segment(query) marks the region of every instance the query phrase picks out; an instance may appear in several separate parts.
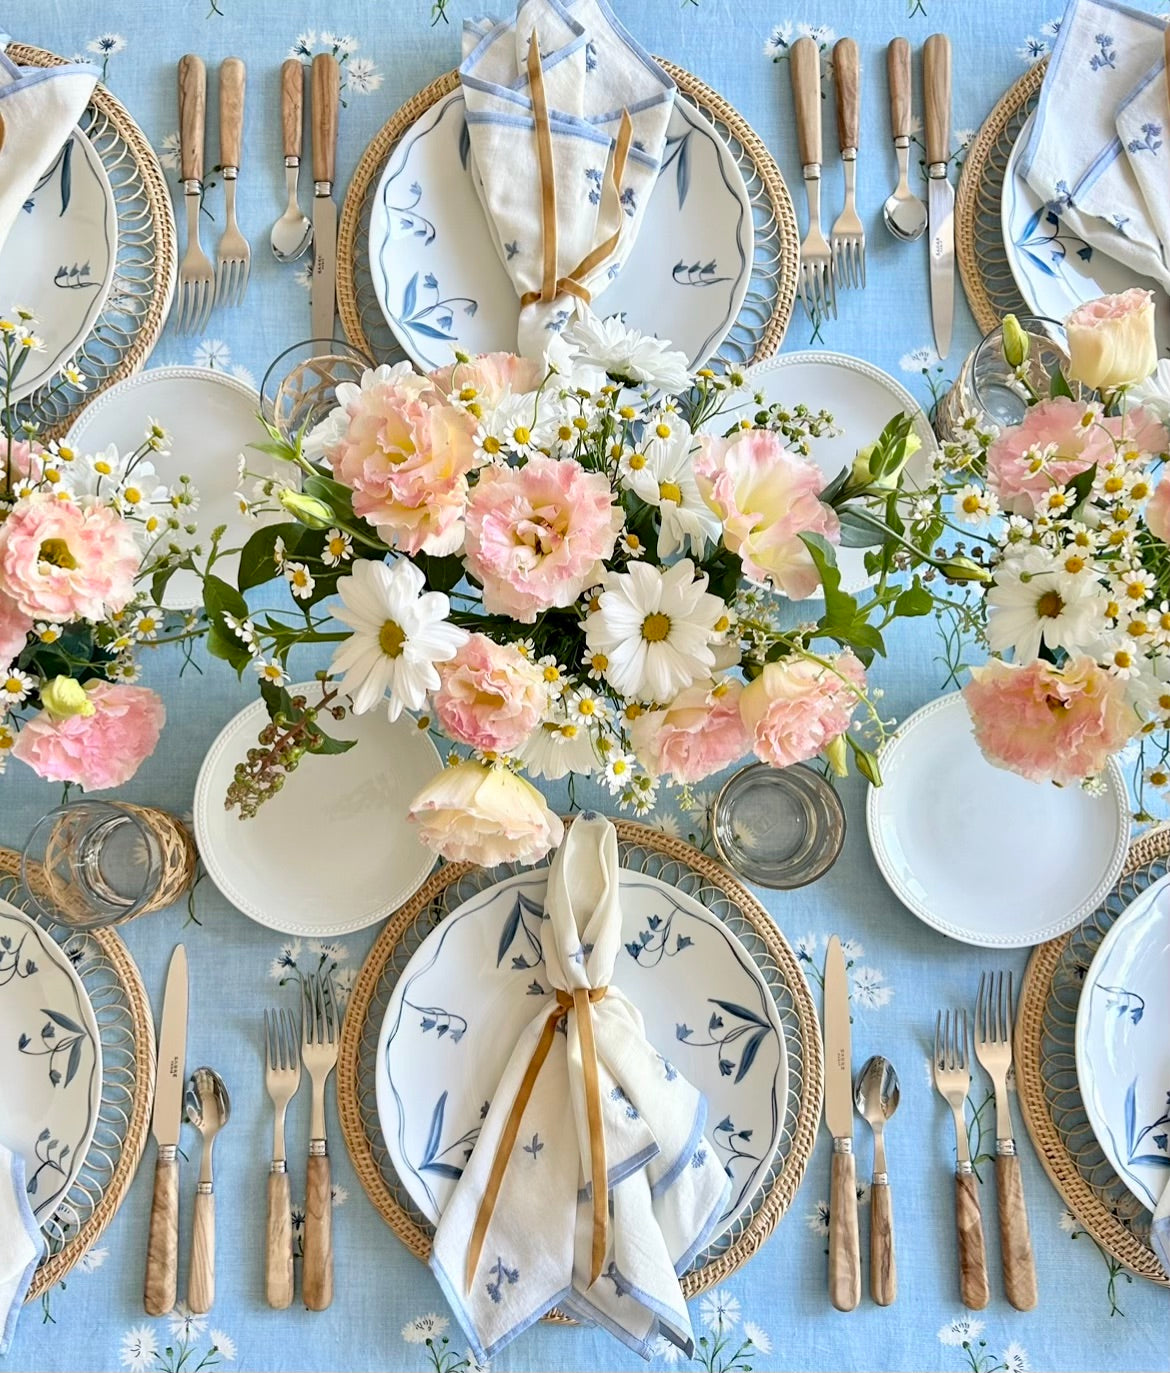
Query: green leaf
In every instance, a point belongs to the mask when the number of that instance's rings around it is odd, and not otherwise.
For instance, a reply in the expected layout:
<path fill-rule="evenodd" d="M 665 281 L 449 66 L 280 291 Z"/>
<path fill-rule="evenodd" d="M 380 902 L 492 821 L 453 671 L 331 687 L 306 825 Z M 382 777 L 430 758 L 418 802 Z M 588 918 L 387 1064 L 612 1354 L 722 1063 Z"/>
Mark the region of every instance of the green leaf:
<path fill-rule="evenodd" d="M 934 600 L 930 593 L 923 585 L 919 577 L 915 577 L 912 584 L 900 593 L 894 604 L 895 611 L 901 617 L 911 617 L 927 615 L 933 610 Z"/>
<path fill-rule="evenodd" d="M 297 522 L 267 525 L 255 531 L 248 539 L 241 551 L 237 583 L 241 592 L 276 579 L 281 573 L 275 562 L 274 551 L 277 538 L 283 539 L 286 553 L 291 554 L 295 552 L 305 529 Z"/>
<path fill-rule="evenodd" d="M 1049 379 L 1049 392 L 1050 398 L 1062 397 L 1070 399 L 1074 399 L 1072 391 L 1058 363 L 1054 367 Z"/>
<path fill-rule="evenodd" d="M 837 510 L 841 528 L 841 546 L 853 548 L 866 548 L 879 546 L 885 542 L 888 532 L 880 519 L 857 506 L 850 505 Z"/>
<path fill-rule="evenodd" d="M 314 725 L 308 732 L 311 740 L 310 751 L 325 756 L 337 755 L 347 752 L 355 746 L 357 740 L 345 740 L 334 738 Z"/>
<path fill-rule="evenodd" d="M 208 630 L 207 639 L 208 650 L 211 655 L 227 662 L 241 675 L 250 661 L 250 654 L 241 640 L 230 630 L 217 621 L 213 619 Z"/>
<path fill-rule="evenodd" d="M 241 674 L 250 661 L 249 650 L 225 622 L 224 615 L 229 614 L 241 621 L 248 617 L 248 607 L 240 592 L 218 577 L 209 574 L 203 581 L 204 606 L 209 619 L 208 648 L 212 655 L 228 662 Z"/>
<path fill-rule="evenodd" d="M 1090 495 L 1097 472 L 1097 466 L 1095 462 L 1091 467 L 1080 473 L 1068 484 L 1068 488 L 1075 494 L 1075 500 L 1074 505 L 1070 513 L 1066 518 L 1071 519 L 1079 518 L 1082 507 Z"/>
<path fill-rule="evenodd" d="M 877 756 L 859 744 L 854 736 L 847 732 L 844 736 L 853 753 L 858 770 L 873 786 L 882 786 L 882 779 Z"/>
<path fill-rule="evenodd" d="M 905 459 L 905 450 L 912 427 L 911 415 L 901 412 L 890 420 L 880 434 L 869 461 L 871 476 L 876 480 L 888 472 L 899 470 Z"/>
<path fill-rule="evenodd" d="M 851 468 L 847 466 L 838 473 L 820 493 L 819 498 L 823 503 L 832 505 L 834 501 L 841 493 L 847 485 L 851 475 Z"/>
<path fill-rule="evenodd" d="M 323 475 L 305 476 L 302 485 L 302 491 L 323 501 L 345 518 L 352 520 L 354 517 L 352 505 L 352 490 L 347 486 Z"/>
<path fill-rule="evenodd" d="M 294 461 L 296 448 L 282 440 L 267 440 L 252 443 L 248 445 L 252 450 L 276 457 L 285 461 Z"/>
<path fill-rule="evenodd" d="M 275 719 L 276 715 L 280 713 L 291 719 L 298 718 L 299 712 L 292 706 L 292 698 L 285 688 L 268 681 L 261 681 L 260 686 L 261 697 L 264 701 L 270 718 Z"/>
<path fill-rule="evenodd" d="M 820 535 L 805 533 L 800 536 L 808 549 L 821 579 L 825 602 L 825 614 L 820 623 L 825 633 L 832 635 L 834 631 L 833 626 L 849 624 L 855 617 L 858 610 L 855 598 L 840 590 L 840 572 L 836 565 L 835 556 L 832 546 Z"/>
<path fill-rule="evenodd" d="M 456 555 L 440 557 L 420 553 L 414 556 L 413 560 L 426 577 L 428 589 L 446 593 L 454 589 L 462 579 L 464 574 L 464 567 L 461 559 Z"/>
<path fill-rule="evenodd" d="M 155 605 L 161 606 L 170 580 L 178 569 L 174 564 L 160 569 L 153 574 L 151 581 L 151 597 Z"/>

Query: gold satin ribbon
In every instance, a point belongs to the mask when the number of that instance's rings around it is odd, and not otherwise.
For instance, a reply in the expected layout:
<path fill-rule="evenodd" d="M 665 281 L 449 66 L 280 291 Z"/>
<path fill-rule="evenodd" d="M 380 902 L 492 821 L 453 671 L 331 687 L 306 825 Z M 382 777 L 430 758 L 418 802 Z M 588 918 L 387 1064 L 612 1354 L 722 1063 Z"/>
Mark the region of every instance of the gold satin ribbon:
<path fill-rule="evenodd" d="M 604 997 L 608 988 L 576 988 L 572 993 L 556 989 L 557 1004 L 550 1012 L 515 1097 L 499 1141 L 469 1242 L 465 1279 L 466 1290 L 470 1290 L 511 1155 L 516 1144 L 523 1117 L 541 1069 L 550 1052 L 558 1024 L 572 1010 L 576 1011 L 582 1051 L 586 1107 L 590 1147 L 592 1226 L 591 1283 L 596 1282 L 601 1273 L 607 1246 L 608 1202 L 607 1168 L 592 1006 Z"/>
<path fill-rule="evenodd" d="M 580 281 L 611 254 L 619 243 L 622 222 L 621 185 L 632 140 L 632 123 L 628 111 L 623 110 L 618 136 L 609 164 L 610 178 L 604 189 L 598 220 L 601 224 L 616 213 L 616 228 L 596 246 L 565 276 L 557 277 L 558 252 L 555 171 L 553 163 L 551 131 L 539 44 L 534 30 L 529 43 L 527 66 L 532 98 L 540 177 L 543 253 L 541 290 L 525 292 L 521 297 L 522 308 L 540 301 L 547 303 L 563 293 L 571 294 L 589 305 L 592 293 Z"/>

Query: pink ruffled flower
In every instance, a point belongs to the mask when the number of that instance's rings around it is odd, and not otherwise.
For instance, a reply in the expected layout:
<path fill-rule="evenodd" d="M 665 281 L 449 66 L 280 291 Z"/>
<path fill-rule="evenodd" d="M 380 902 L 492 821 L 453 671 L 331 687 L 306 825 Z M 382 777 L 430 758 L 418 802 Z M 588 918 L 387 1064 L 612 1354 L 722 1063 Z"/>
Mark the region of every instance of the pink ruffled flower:
<path fill-rule="evenodd" d="M 490 467 L 483 470 L 471 495 L 467 513 L 466 560 L 470 572 L 483 584 L 483 604 L 488 613 L 504 614 L 525 623 L 533 623 L 539 611 L 571 605 L 587 587 L 600 579 L 602 561 L 610 556 L 624 517 L 616 504 L 606 476 L 587 472 L 574 460 L 536 456 L 519 469 Z"/>
<path fill-rule="evenodd" d="M 24 648 L 28 632 L 34 627 L 32 618 L 23 614 L 12 599 L 0 592 L 0 672 L 4 671 Z"/>
<path fill-rule="evenodd" d="M 630 726 L 630 737 L 638 761 L 654 777 L 668 774 L 681 784 L 694 784 L 732 764 L 749 751 L 750 741 L 740 713 L 741 683 L 732 678 L 717 684 L 710 680 L 695 684 L 683 690 L 668 707 L 639 715 Z"/>
<path fill-rule="evenodd" d="M 483 634 L 473 633 L 450 661 L 439 665 L 440 687 L 433 699 L 434 710 L 442 727 L 452 739 L 484 752 L 508 753 L 521 746 L 544 716 L 549 696 L 541 669 L 511 644 L 498 644 Z"/>
<path fill-rule="evenodd" d="M 846 730 L 866 680 L 862 664 L 851 652 L 844 652 L 832 659 L 832 669 L 805 657 L 793 656 L 765 665 L 762 674 L 747 685 L 740 698 L 740 712 L 754 751 L 764 761 L 780 768 L 813 758 Z"/>
<path fill-rule="evenodd" d="M 1162 478 L 1146 506 L 1145 513 L 1146 524 L 1153 534 L 1164 542 L 1170 542 L 1170 474 Z"/>
<path fill-rule="evenodd" d="M 1122 748 L 1140 727 L 1140 720 L 1127 700 L 1124 682 L 1106 672 L 1086 655 L 1070 659 L 1061 669 L 1039 659 L 1022 666 L 994 659 L 970 672 L 972 680 L 963 690 L 978 745 L 989 762 L 1034 781 L 1048 781 L 1063 785 L 1100 774 L 1110 756 Z"/>
<path fill-rule="evenodd" d="M 799 535 L 816 534 L 838 543 L 841 531 L 835 511 L 819 499 L 825 476 L 813 462 L 788 450 L 779 435 L 767 430 L 745 430 L 725 439 L 702 435 L 694 469 L 701 494 L 723 522 L 725 544 L 742 559 L 744 575 L 756 584 L 770 581 L 794 601 L 815 595 L 821 581 L 811 556 Z"/>
<path fill-rule="evenodd" d="M 442 396 L 460 395 L 465 401 L 474 401 L 489 407 L 496 407 L 507 394 L 520 395 L 538 391 L 545 378 L 547 367 L 542 359 L 523 357 L 505 352 L 495 352 L 476 356 L 468 363 L 455 363 L 429 373 L 429 379 Z"/>
<path fill-rule="evenodd" d="M 1116 451 L 1109 429 L 1087 404 L 1058 396 L 1030 408 L 1019 425 L 1003 430 L 987 451 L 987 481 L 1005 510 L 1026 516 L 1034 514 L 1051 488 L 1065 486 L 1091 466 L 1111 461 Z M 1035 464 L 1034 452 L 1043 450 L 1053 446 L 1056 452 L 1039 468 Z"/>
<path fill-rule="evenodd" d="M 421 842 L 450 861 L 470 861 L 489 868 L 503 862 L 535 863 L 563 839 L 564 825 L 530 781 L 506 768 L 469 760 L 445 768 L 422 789 L 412 802 L 407 817 L 417 825 Z"/>
<path fill-rule="evenodd" d="M 121 610 L 134 595 L 134 579 L 139 569 L 140 549 L 132 527 L 108 506 L 94 505 L 87 509 L 38 491 L 17 503 L 0 529 L 0 586 L 23 614 L 62 623 L 78 619 L 101 620 L 108 612 Z"/>
<path fill-rule="evenodd" d="M 1170 438 L 1165 427 L 1153 413 L 1145 407 L 1138 405 L 1129 408 L 1124 415 L 1105 417 L 1101 422 L 1116 442 L 1118 452 L 1135 451 L 1149 458 L 1165 454 L 1170 446 Z"/>
<path fill-rule="evenodd" d="M 1108 391 L 1145 380 L 1158 364 L 1158 348 L 1156 339 L 1154 295 L 1151 290 L 1135 287 L 1118 294 L 1104 296 L 1082 304 L 1067 317 L 1066 328 L 1070 359 L 1068 376 L 1095 390 Z"/>
<path fill-rule="evenodd" d="M 0 434 L 0 492 L 7 491 L 10 472 L 13 486 L 22 479 L 31 476 L 35 479 L 41 475 L 41 464 L 38 460 L 45 451 L 42 445 L 34 440 L 13 440 L 10 445 L 7 437 Z"/>
<path fill-rule="evenodd" d="M 156 746 L 165 720 L 165 707 L 157 695 L 147 688 L 95 680 L 87 684 L 85 690 L 94 709 L 92 714 L 77 714 L 57 720 L 45 709 L 23 725 L 11 752 L 45 780 L 78 784 L 88 792 L 120 786 L 129 780 Z"/>

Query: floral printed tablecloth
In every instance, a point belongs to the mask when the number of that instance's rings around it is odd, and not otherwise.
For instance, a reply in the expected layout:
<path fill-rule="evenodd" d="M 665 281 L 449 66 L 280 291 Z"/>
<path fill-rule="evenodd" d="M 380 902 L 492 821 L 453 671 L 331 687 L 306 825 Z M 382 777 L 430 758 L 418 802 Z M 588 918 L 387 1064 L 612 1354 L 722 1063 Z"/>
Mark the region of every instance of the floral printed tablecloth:
<path fill-rule="evenodd" d="M 842 861 L 814 888 L 763 898 L 800 956 L 817 997 L 827 934 L 846 937 L 854 1000 L 854 1059 L 883 1051 L 902 1072 L 902 1106 L 888 1133 L 899 1238 L 900 1293 L 896 1307 L 837 1314 L 826 1300 L 828 1142 L 822 1132 L 804 1184 L 773 1237 L 752 1263 L 697 1302 L 693 1315 L 701 1339 L 693 1366 L 714 1371 L 843 1368 L 995 1371 L 1170 1368 L 1166 1294 L 1118 1270 L 1066 1212 L 1028 1145 L 1022 1150 L 1042 1301 L 1036 1313 L 1018 1314 L 1002 1298 L 992 1192 L 984 1192 L 995 1297 L 986 1312 L 966 1314 L 958 1299 L 953 1250 L 950 1116 L 929 1085 L 927 1058 L 936 1006 L 972 998 L 981 959 L 911 918 L 882 885 L 865 841 L 861 783 L 844 784 L 850 828 Z M 271 1312 L 263 1302 L 262 1235 L 270 1108 L 261 1083 L 261 1007 L 294 998 L 298 973 L 332 965 L 343 992 L 351 987 L 374 932 L 327 943 L 282 939 L 240 917 L 205 880 L 196 891 L 193 922 L 182 909 L 137 921 L 124 931 L 157 1008 L 170 947 L 181 937 L 190 950 L 192 1006 L 188 1063 L 212 1062 L 231 1084 L 234 1113 L 218 1149 L 220 1292 L 211 1318 L 144 1319 L 140 1296 L 151 1168 L 143 1169 L 114 1223 L 66 1283 L 24 1313 L 6 1364 L 14 1370 L 391 1369 L 461 1373 L 475 1366 L 432 1278 L 402 1247 L 368 1204 L 350 1169 L 333 1116 L 337 1298 L 327 1313 Z M 448 21 L 433 18 L 429 1 L 163 0 L 152 6 L 108 6 L 93 0 L 27 0 L 0 13 L 15 39 L 98 61 L 177 179 L 176 61 L 187 50 L 202 53 L 210 69 L 230 53 L 245 57 L 250 75 L 239 214 L 255 250 L 246 310 L 215 313 L 203 338 L 164 336 L 152 361 L 213 366 L 253 383 L 279 350 L 310 332 L 306 267 L 280 268 L 267 253 L 267 231 L 282 202 L 277 67 L 288 54 L 335 50 L 344 71 L 338 183 L 343 186 L 371 135 L 400 102 L 458 59 L 458 23 L 480 5 L 448 0 Z M 649 48 L 689 68 L 735 103 L 774 151 L 795 194 L 800 190 L 786 54 L 792 38 L 809 31 L 828 45 L 842 31 L 858 38 L 864 70 L 860 201 L 870 235 L 867 293 L 841 296 L 840 318 L 816 333 L 798 312 L 784 347 L 823 347 L 863 356 L 899 376 L 927 403 L 945 387 L 976 335 L 961 304 L 951 358 L 940 364 L 931 347 L 925 244 L 897 245 L 880 226 L 880 203 L 895 180 L 886 119 L 884 45 L 898 33 L 917 46 L 936 29 L 954 42 L 956 160 L 1001 91 L 1052 45 L 1061 0 L 872 0 L 867 5 L 823 0 L 616 0 L 620 16 Z M 189 812 L 197 768 L 211 740 L 255 690 L 201 653 L 181 676 L 178 652 L 147 655 L 146 680 L 164 693 L 169 717 L 161 748 L 124 791 L 127 798 Z M 633 1368 L 640 1362 L 598 1331 L 541 1326 L 529 1331 L 495 1360 L 498 1370 Z M 901 718 L 939 692 L 944 674 L 931 624 L 903 622 L 876 674 L 890 716 Z M 14 764 L 0 785 L 0 844 L 17 845 L 61 793 Z M 655 819 L 667 832 L 704 838 L 706 792 L 689 814 L 663 807 Z M 994 1146 L 989 1083 L 977 1075 L 973 1095 L 980 1152 Z M 835 153 L 827 155 L 826 189 L 830 215 L 840 196 Z M 289 1117 L 294 1141 L 307 1131 L 307 1092 Z M 208 193 L 208 212 L 222 215 L 222 188 Z M 1024 956 L 996 960 L 1022 972 Z M 861 1123 L 862 1171 L 869 1161 Z M 972 866 L 995 856 L 970 852 Z M 15 284 L 0 283 L 0 305 Z"/>

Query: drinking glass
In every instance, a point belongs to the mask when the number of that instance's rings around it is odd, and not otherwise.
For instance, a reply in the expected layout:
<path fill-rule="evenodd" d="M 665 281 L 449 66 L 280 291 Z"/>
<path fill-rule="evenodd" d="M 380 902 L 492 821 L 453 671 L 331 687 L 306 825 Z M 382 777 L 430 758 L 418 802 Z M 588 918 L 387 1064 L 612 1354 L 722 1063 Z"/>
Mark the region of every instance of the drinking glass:
<path fill-rule="evenodd" d="M 302 429 L 307 434 L 336 407 L 336 387 L 345 382 L 359 383 L 362 373 L 375 365 L 362 351 L 343 341 L 334 339 L 313 339 L 300 342 L 282 352 L 269 367 L 261 385 L 261 399 L 264 416 L 290 443 Z"/>
<path fill-rule="evenodd" d="M 1028 338 L 1028 357 L 1021 376 L 1004 358 L 1003 326 L 999 325 L 984 337 L 961 367 L 956 382 L 940 402 L 934 418 L 936 430 L 944 440 L 956 438 L 963 420 L 974 418 L 981 427 L 1003 428 L 1017 424 L 1025 417 L 1030 398 L 1048 396 L 1051 372 L 1068 364 L 1067 335 L 1058 321 L 1035 315 L 1019 315 L 1016 320 Z"/>
<path fill-rule="evenodd" d="M 844 809 L 835 789 L 819 773 L 801 763 L 778 769 L 764 763 L 751 764 L 732 775 L 717 796 L 712 815 L 712 835 L 721 858 L 734 872 L 752 882 L 775 889 L 791 889 L 811 883 L 825 874 L 837 860 L 844 842 L 846 823 Z"/>

